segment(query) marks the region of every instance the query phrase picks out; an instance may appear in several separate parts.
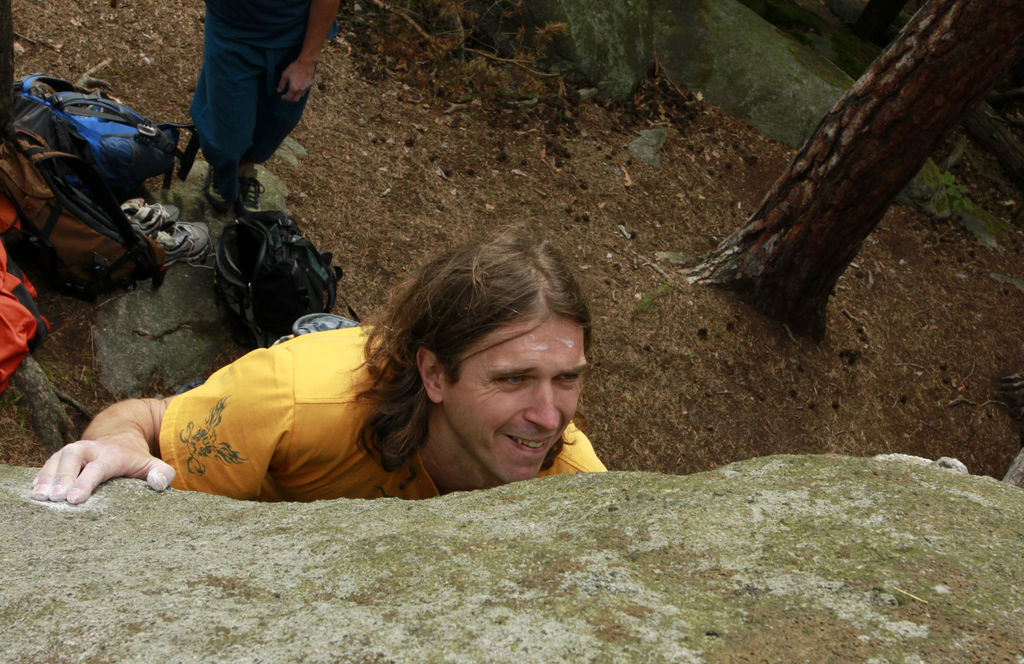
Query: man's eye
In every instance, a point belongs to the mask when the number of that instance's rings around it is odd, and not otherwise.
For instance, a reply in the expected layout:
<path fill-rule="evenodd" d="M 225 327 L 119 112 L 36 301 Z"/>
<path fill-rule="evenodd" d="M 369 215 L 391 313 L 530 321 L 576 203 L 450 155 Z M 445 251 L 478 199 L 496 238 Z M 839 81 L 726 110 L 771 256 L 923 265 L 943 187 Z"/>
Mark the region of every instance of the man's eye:
<path fill-rule="evenodd" d="M 577 371 L 572 373 L 561 374 L 560 377 L 561 380 L 567 382 L 574 382 L 580 379 L 580 375 Z"/>
<path fill-rule="evenodd" d="M 507 384 L 514 385 L 523 382 L 524 378 L 523 376 L 517 376 L 504 376 L 499 379 L 500 382 Z"/>

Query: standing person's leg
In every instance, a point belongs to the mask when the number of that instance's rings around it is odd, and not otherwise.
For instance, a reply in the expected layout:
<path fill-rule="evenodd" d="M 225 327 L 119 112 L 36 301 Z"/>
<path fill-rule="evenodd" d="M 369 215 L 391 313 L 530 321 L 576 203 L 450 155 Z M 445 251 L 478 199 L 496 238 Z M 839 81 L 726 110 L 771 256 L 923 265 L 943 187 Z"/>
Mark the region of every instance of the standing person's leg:
<path fill-rule="evenodd" d="M 236 41 L 222 38 L 217 33 L 215 21 L 207 17 L 204 39 L 204 59 L 190 111 L 198 132 L 203 155 L 210 167 L 211 178 L 206 189 L 207 198 L 218 211 L 225 212 L 238 196 L 238 166 L 251 145 L 257 121 L 258 98 L 266 75 L 262 51 Z"/>
<path fill-rule="evenodd" d="M 262 163 L 271 157 L 284 140 L 292 131 L 301 119 L 309 97 L 309 90 L 298 101 L 292 102 L 283 100 L 283 93 L 276 90 L 283 71 L 297 56 L 300 50 L 297 46 L 289 49 L 272 49 L 266 51 L 265 69 L 266 75 L 259 90 L 255 128 L 251 144 L 245 155 L 245 159 L 253 163 Z"/>
<path fill-rule="evenodd" d="M 257 179 L 256 164 L 261 164 L 271 157 L 301 119 L 309 96 L 308 90 L 297 102 L 285 101 L 277 88 L 282 72 L 294 59 L 298 52 L 298 48 L 267 50 L 266 55 L 266 69 L 267 75 L 260 88 L 255 124 L 251 144 L 243 157 L 239 172 L 239 212 L 259 210 L 259 196 L 263 189 Z"/>

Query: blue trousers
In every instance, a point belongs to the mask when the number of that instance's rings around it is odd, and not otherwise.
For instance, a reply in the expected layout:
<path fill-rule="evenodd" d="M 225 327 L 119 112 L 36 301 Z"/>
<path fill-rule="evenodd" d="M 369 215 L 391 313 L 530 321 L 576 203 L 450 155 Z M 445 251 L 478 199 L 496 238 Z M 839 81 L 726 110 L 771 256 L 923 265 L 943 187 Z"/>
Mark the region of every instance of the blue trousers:
<path fill-rule="evenodd" d="M 238 197 L 238 167 L 242 160 L 261 163 L 270 158 L 300 120 L 308 99 L 308 92 L 297 102 L 284 101 L 277 87 L 282 72 L 299 54 L 301 43 L 288 48 L 263 48 L 217 35 L 216 22 L 208 18 L 204 30 L 204 48 L 203 63 L 190 111 L 198 132 L 204 157 L 214 172 L 218 191 L 225 200 L 232 202 Z"/>

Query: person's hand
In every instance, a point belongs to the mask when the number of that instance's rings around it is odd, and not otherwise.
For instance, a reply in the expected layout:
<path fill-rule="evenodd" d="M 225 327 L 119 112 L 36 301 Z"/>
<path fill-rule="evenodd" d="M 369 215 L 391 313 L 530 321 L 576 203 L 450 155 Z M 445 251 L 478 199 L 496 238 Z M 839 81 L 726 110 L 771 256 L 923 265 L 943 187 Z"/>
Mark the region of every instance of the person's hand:
<path fill-rule="evenodd" d="M 285 101 L 294 102 L 299 101 L 312 85 L 314 80 L 316 65 L 308 65 L 296 60 L 286 67 L 282 74 L 276 92 L 283 93 L 282 97 Z"/>
<path fill-rule="evenodd" d="M 80 504 L 87 500 L 98 485 L 107 480 L 115 477 L 144 478 L 152 489 L 163 492 L 174 479 L 175 471 L 173 467 L 150 454 L 144 441 L 140 444 L 140 437 L 127 433 L 113 435 L 95 440 L 83 440 L 67 445 L 52 455 L 36 475 L 31 496 L 36 500 Z"/>

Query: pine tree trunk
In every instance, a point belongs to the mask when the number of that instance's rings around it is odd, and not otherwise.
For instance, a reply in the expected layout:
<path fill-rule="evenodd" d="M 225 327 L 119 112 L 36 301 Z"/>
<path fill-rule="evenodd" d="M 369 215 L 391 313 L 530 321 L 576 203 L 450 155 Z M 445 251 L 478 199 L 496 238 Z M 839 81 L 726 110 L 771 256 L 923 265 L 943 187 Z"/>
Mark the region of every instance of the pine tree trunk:
<path fill-rule="evenodd" d="M 39 444 L 48 452 L 52 453 L 75 439 L 75 427 L 48 378 L 31 355 L 27 355 L 12 375 L 12 381 L 28 402 L 31 423 Z M 10 0 L 0 0 L 0 55 L 0 84 L 7 94 L 0 94 L 0 141 L 8 136 L 13 115 L 13 96 L 9 92 L 13 83 L 13 30 Z"/>
<path fill-rule="evenodd" d="M 735 292 L 762 313 L 788 324 L 793 331 L 820 338 L 824 335 L 828 299 L 838 279 L 889 206 L 939 144 L 956 127 L 1018 54 L 1024 29 L 1024 3 L 1019 0 L 933 0 L 921 10 L 824 119 L 751 218 L 690 273 L 690 282 L 715 285 Z"/>
<path fill-rule="evenodd" d="M 13 61 L 13 30 L 10 0 L 0 0 L 0 82 L 8 91 L 13 81 L 14 74 Z M 9 94 L 0 95 L 0 137 L 8 136 L 13 114 L 13 96 Z"/>

